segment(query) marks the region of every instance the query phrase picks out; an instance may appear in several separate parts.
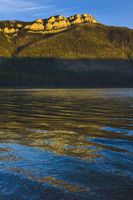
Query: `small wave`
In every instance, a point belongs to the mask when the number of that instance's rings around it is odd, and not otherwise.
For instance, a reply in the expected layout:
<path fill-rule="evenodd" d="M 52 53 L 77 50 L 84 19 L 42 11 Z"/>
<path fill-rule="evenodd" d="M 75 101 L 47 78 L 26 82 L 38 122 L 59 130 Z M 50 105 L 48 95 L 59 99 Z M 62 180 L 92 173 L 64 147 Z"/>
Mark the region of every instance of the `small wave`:
<path fill-rule="evenodd" d="M 30 128 L 26 130 L 33 133 L 48 133 L 48 130 L 36 129 L 31 128 L 30 130 Z"/>
<path fill-rule="evenodd" d="M 118 133 L 127 134 L 132 136 L 133 134 L 133 130 L 126 129 L 113 127 L 102 127 L 101 130 L 105 131 Z"/>

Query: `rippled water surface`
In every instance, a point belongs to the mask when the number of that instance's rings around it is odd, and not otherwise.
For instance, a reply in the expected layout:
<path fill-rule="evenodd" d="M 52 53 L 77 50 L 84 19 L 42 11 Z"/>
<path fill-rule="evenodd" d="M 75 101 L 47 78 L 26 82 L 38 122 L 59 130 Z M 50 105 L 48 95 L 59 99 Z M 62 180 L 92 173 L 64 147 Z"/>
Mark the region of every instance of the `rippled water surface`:
<path fill-rule="evenodd" d="M 54 90 L 0 90 L 0 200 L 65 200 L 133 200 L 133 89 L 99 89 L 95 90 L 91 89 L 81 90 Z"/>

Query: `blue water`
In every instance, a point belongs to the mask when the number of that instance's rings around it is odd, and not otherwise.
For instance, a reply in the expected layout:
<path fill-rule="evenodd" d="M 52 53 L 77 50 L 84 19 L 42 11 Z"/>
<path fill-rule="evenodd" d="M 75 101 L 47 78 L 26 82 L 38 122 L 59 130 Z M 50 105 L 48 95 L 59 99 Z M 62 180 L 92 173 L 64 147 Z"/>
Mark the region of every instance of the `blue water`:
<path fill-rule="evenodd" d="M 105 89 L 89 90 L 84 90 L 1 90 L 0 93 L 0 200 L 67 200 L 71 199 L 76 200 L 133 200 L 133 130 L 132 126 L 133 122 L 133 89 Z"/>

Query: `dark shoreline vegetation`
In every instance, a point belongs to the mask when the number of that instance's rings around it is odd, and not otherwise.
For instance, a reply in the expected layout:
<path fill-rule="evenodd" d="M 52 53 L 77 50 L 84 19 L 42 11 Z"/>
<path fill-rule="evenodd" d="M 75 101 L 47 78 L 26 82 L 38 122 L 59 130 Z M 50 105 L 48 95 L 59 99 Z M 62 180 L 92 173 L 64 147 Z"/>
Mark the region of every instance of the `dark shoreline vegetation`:
<path fill-rule="evenodd" d="M 115 27 L 111 27 L 99 24 L 91 24 L 87 23 L 85 24 L 81 24 L 59 33 L 46 35 L 32 33 L 22 33 L 15 37 L 8 37 L 1 33 L 0 34 L 0 56 L 1 54 L 0 63 L 0 88 L 73 88 L 82 88 L 105 87 L 133 87 L 133 30 L 127 28 Z"/>
<path fill-rule="evenodd" d="M 68 87 L 73 88 L 77 87 L 81 88 L 87 87 L 85 88 L 92 87 L 133 87 L 133 80 L 132 65 L 126 60 L 109 60 L 81 59 L 77 60 L 65 59 L 41 58 L 10 58 L 3 61 L 3 63 L 0 67 L 0 87 L 7 87 L 15 88 L 20 87 L 24 88 L 28 87 L 33 88 L 40 88 L 44 87 L 48 88 L 57 87 L 64 87 L 62 88 Z M 125 70 L 125 65 L 129 66 Z M 79 61 L 80 65 L 78 67 L 77 64 Z M 94 65 L 92 70 L 91 65 Z M 72 69 L 70 63 L 72 63 Z M 100 65 L 102 62 L 102 68 Z M 87 65 L 84 67 L 83 69 L 83 65 Z"/>

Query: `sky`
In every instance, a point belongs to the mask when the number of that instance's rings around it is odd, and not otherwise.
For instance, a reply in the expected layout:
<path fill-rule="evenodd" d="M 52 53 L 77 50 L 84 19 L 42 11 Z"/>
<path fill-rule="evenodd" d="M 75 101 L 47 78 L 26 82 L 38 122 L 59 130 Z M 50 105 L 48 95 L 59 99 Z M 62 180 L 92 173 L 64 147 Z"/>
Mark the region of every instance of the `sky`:
<path fill-rule="evenodd" d="M 0 0 L 0 20 L 13 20 L 32 21 L 39 18 L 47 18 L 51 16 L 52 15 L 60 15 L 69 16 L 75 14 L 79 14 L 88 13 L 93 15 L 96 19 L 102 23 L 109 25 L 120 26 L 124 26 L 128 27 L 133 28 L 133 0 Z"/>

